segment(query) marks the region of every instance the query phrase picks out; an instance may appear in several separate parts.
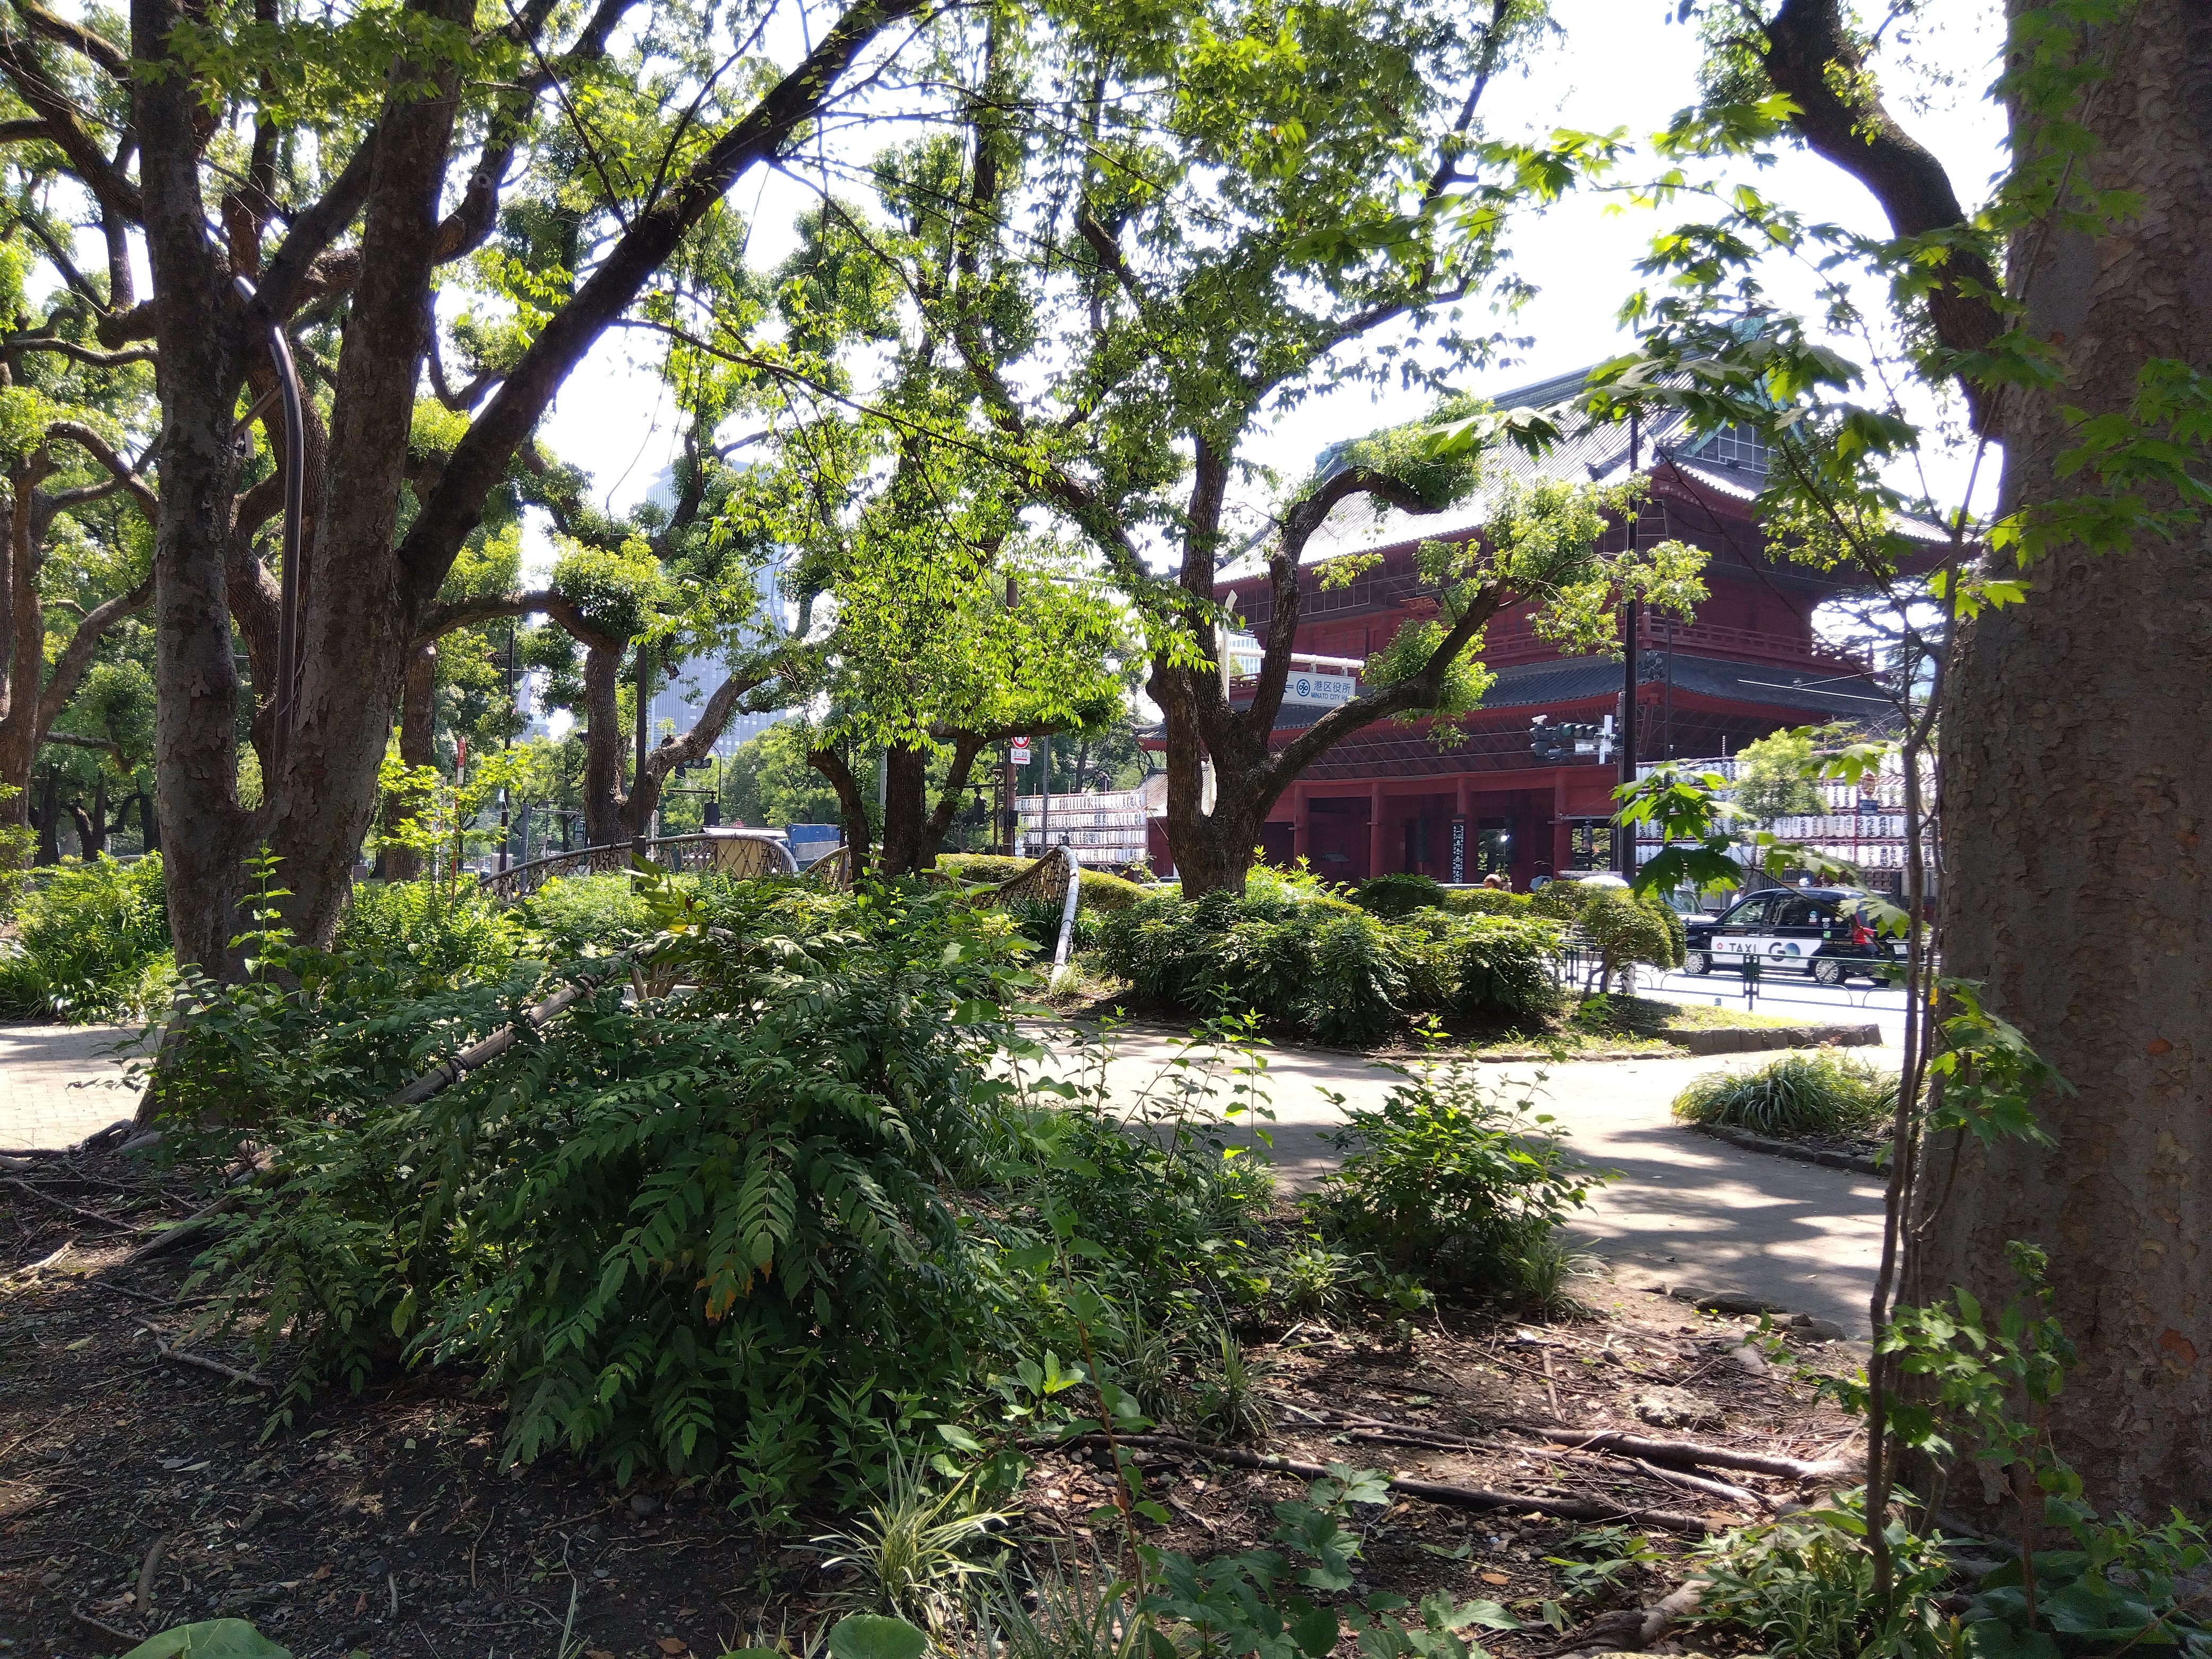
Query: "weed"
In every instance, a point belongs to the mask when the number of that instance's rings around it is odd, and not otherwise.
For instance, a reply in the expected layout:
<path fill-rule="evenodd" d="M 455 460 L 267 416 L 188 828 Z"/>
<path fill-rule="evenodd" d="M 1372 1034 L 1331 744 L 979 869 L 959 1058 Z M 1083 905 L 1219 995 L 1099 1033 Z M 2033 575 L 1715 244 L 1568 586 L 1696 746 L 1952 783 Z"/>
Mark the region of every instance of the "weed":
<path fill-rule="evenodd" d="M 1192 1392 L 1194 1429 L 1201 1437 L 1223 1444 L 1263 1444 L 1272 1431 L 1272 1421 L 1259 1389 L 1265 1369 L 1249 1358 L 1234 1334 L 1224 1327 L 1215 1331 L 1212 1364 L 1203 1366 Z"/>

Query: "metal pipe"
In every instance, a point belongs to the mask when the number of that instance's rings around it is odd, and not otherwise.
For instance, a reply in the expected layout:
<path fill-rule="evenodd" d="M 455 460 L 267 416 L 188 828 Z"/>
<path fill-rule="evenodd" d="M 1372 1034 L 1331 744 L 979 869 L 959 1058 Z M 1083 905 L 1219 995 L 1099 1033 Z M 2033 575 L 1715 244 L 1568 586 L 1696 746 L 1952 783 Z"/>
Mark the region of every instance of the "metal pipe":
<path fill-rule="evenodd" d="M 304 393 L 283 322 L 271 319 L 266 341 L 279 383 L 286 438 L 283 463 L 285 478 L 276 680 L 270 696 L 272 725 L 270 745 L 276 776 L 269 781 L 271 795 L 280 786 L 289 740 L 297 722 L 297 702 L 301 668 L 300 623 L 306 587 L 303 547 L 305 471 Z M 235 276 L 233 283 L 242 301 L 250 306 L 258 298 L 253 286 L 244 276 Z M 255 405 L 257 412 L 267 401 L 265 398 Z"/>

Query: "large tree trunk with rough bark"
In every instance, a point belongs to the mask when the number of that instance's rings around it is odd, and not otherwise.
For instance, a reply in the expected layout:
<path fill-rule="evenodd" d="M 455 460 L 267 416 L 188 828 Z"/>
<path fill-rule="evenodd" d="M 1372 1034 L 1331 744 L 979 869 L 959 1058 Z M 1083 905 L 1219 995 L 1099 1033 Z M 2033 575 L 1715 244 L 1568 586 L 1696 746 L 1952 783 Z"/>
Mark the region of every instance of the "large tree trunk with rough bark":
<path fill-rule="evenodd" d="M 2148 537 L 2118 554 L 2061 546 L 2031 568 L 2026 603 L 1982 615 L 1967 629 L 1946 690 L 1942 776 L 1946 973 L 1985 982 L 1989 1001 L 2074 1087 L 2037 1102 L 2055 1149 L 2014 1140 L 1935 1147 L 1927 1185 L 1936 1203 L 1906 1300 L 1924 1302 L 1961 1285 L 1993 1306 L 2017 1293 L 2006 1262 L 2008 1240 L 2048 1249 L 2057 1312 L 2081 1354 L 2050 1416 L 2056 1448 L 2084 1478 L 2091 1502 L 2152 1521 L 2173 1504 L 2200 1512 L 2212 1482 L 2212 999 L 2206 995 L 2205 952 L 2212 934 L 2212 532 L 2200 521 L 2168 542 Z M 2212 13 L 2197 0 L 2145 0 L 2113 38 L 2111 79 L 2088 98 L 2089 122 L 2104 146 L 2087 165 L 2094 186 L 2142 191 L 2143 212 L 2101 240 L 2064 233 L 2021 251 L 2030 329 L 2059 354 L 2063 386 L 2008 405 L 2003 500 L 2008 508 L 2080 494 L 2085 480 L 2057 477 L 2056 459 L 2072 442 L 2060 407 L 2124 412 L 2144 362 L 2164 357 L 2212 372 Z M 2013 1501 L 1966 1476 L 1948 1493 L 1950 1509 L 1988 1518 Z"/>
<path fill-rule="evenodd" d="M 952 755 L 945 781 L 933 806 L 928 801 L 926 770 L 928 753 L 918 748 L 892 747 L 886 753 L 881 871 L 889 877 L 910 874 L 932 868 L 960 805 L 960 795 L 968 785 L 975 758 L 991 739 L 980 733 L 963 732 L 951 735 Z"/>

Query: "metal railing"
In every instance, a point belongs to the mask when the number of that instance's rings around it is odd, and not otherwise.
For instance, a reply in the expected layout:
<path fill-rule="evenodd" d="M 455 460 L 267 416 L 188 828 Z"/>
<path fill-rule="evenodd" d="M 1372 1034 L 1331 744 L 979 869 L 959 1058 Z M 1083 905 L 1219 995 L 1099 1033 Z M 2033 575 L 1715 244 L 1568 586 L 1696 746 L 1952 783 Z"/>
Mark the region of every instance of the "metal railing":
<path fill-rule="evenodd" d="M 629 870 L 638 856 L 672 872 L 719 872 L 743 878 L 774 874 L 796 874 L 799 869 L 787 842 L 781 837 L 758 831 L 723 830 L 590 847 L 557 854 L 478 878 L 481 890 L 500 898 L 514 899 L 528 896 L 550 879 L 577 875 L 622 872 Z"/>

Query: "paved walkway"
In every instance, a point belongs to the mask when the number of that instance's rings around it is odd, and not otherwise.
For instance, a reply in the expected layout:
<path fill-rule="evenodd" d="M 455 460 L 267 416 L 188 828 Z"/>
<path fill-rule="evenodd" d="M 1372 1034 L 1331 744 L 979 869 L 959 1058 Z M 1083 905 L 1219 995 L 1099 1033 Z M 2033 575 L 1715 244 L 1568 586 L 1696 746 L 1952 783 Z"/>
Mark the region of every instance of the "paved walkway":
<path fill-rule="evenodd" d="M 117 1051 L 142 1035 L 137 1027 L 37 1025 L 0 1025 L 0 1149 L 52 1149 L 68 1146 L 136 1112 L 138 1091 L 126 1085 L 119 1061 L 130 1057 Z"/>
<path fill-rule="evenodd" d="M 1869 1178 L 1740 1150 L 1679 1127 L 1668 1114 L 1670 1100 L 1692 1077 L 1715 1067 L 1752 1068 L 1775 1057 L 1757 1054 L 1688 1059 L 1478 1066 L 1491 1085 L 1535 1094 L 1586 1161 L 1619 1173 L 1572 1229 L 1613 1265 L 1618 1282 L 1736 1291 L 1826 1319 L 1862 1335 L 1880 1244 L 1881 1187 Z M 64 1146 L 133 1113 L 137 1093 L 124 1085 L 116 1051 L 138 1035 L 127 1027 L 0 1026 L 0 1149 Z M 1273 1159 L 1283 1187 L 1293 1192 L 1312 1187 L 1338 1160 L 1322 1136 L 1343 1120 L 1331 1093 L 1355 1105 L 1378 1105 L 1397 1078 L 1358 1055 L 1310 1049 L 1268 1049 L 1262 1086 L 1273 1112 L 1271 1152 L 1243 1133 L 1237 1137 Z M 1177 1066 L 1182 1046 L 1164 1032 L 1126 1032 L 1104 1073 L 1119 1104 L 1171 1103 L 1181 1087 L 1212 1089 L 1225 1101 L 1241 1081 L 1206 1055 Z M 1055 1038 L 1067 1076 L 1078 1071 L 1073 1045 Z M 1895 1065 L 1894 1048 L 1857 1051 Z"/>
<path fill-rule="evenodd" d="M 1777 1057 L 1763 1053 L 1688 1059 L 1479 1066 L 1486 1083 L 1534 1094 L 1565 1130 L 1571 1147 L 1589 1163 L 1619 1173 L 1569 1229 L 1613 1267 L 1616 1281 L 1634 1288 L 1661 1285 L 1734 1291 L 1833 1322 L 1862 1337 L 1880 1249 L 1882 1188 L 1870 1178 L 1734 1148 L 1678 1126 L 1668 1113 L 1671 1100 L 1692 1077 L 1716 1068 L 1751 1069 Z M 1271 1154 L 1279 1179 L 1291 1192 L 1309 1188 L 1335 1165 L 1338 1155 L 1322 1137 L 1343 1119 L 1329 1092 L 1360 1107 L 1379 1104 L 1399 1078 L 1358 1055 L 1295 1048 L 1267 1051 L 1263 1085 L 1273 1109 Z M 1172 1064 L 1182 1047 L 1164 1033 L 1124 1033 L 1105 1075 L 1117 1101 L 1172 1101 L 1179 1084 L 1201 1081 L 1206 1068 Z M 1225 1101 L 1239 1079 L 1215 1072 L 1214 1084 Z M 1863 1049 L 1860 1055 L 1896 1065 L 1894 1049 Z"/>

